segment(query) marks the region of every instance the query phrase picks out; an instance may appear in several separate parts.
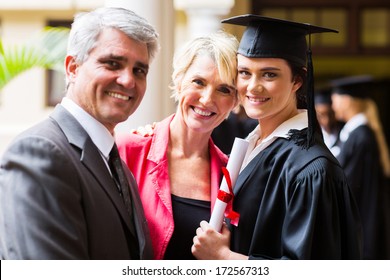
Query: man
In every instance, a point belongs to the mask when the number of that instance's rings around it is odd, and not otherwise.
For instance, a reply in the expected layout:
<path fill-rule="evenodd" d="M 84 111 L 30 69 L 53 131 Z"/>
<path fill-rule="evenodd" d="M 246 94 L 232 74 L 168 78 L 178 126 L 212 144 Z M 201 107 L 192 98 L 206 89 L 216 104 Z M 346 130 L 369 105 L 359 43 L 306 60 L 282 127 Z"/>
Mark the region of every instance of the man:
<path fill-rule="evenodd" d="M 339 134 L 344 124 L 343 122 L 336 120 L 334 112 L 332 108 L 331 93 L 331 88 L 322 88 L 315 91 L 314 99 L 315 103 L 315 109 L 318 121 L 321 127 L 322 132 L 324 140 L 324 142 L 326 145 L 334 155 L 337 155 L 339 151 L 339 147 L 337 146 L 339 139 Z"/>
<path fill-rule="evenodd" d="M 77 15 L 71 29 L 65 63 L 67 86 L 66 96 L 49 118 L 18 136 L 5 153 L 1 161 L 0 176 L 0 254 L 3 259 L 147 259 L 152 257 L 150 238 L 135 180 L 128 169 L 124 169 L 127 177 L 121 181 L 120 176 L 114 181 L 116 170 L 110 170 L 110 152 L 114 145 L 114 129 L 117 124 L 127 119 L 138 107 L 146 91 L 146 79 L 150 62 L 158 50 L 158 35 L 152 26 L 133 12 L 120 8 L 101 8 L 94 11 Z"/>

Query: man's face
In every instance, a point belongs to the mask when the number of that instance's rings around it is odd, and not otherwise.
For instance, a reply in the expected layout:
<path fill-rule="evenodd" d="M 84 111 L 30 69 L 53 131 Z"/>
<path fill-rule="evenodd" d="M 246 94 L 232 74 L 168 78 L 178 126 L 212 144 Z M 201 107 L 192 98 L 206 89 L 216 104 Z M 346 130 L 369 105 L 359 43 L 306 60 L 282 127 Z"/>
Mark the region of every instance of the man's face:
<path fill-rule="evenodd" d="M 334 124 L 335 120 L 334 112 L 330 104 L 316 104 L 315 107 L 316 112 L 318 121 L 320 125 L 323 129 L 329 133 L 330 133 L 333 127 L 331 126 Z"/>
<path fill-rule="evenodd" d="M 70 98 L 101 123 L 112 133 L 117 124 L 126 120 L 137 108 L 142 100 L 146 90 L 148 67 L 149 69 L 149 57 L 147 47 L 145 43 L 141 43 L 129 38 L 121 31 L 114 29 L 105 29 L 99 36 L 95 47 L 91 51 L 86 61 L 81 64 L 77 64 L 73 57 L 69 56 L 66 59 L 66 64 L 67 76 L 69 80 L 69 87 L 67 95 Z"/>

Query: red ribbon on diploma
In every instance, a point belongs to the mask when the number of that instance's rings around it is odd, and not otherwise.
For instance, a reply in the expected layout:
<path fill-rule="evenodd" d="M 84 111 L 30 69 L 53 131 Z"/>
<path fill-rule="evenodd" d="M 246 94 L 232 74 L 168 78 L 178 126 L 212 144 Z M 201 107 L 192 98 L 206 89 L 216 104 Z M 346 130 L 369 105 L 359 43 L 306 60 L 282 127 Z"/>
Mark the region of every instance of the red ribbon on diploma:
<path fill-rule="evenodd" d="M 225 192 L 225 191 L 220 189 L 217 196 L 218 199 L 228 204 L 227 205 L 225 212 L 225 217 L 229 219 L 230 219 L 230 223 L 236 226 L 238 225 L 240 214 L 234 211 L 233 212 L 232 206 L 234 197 L 232 184 L 229 172 L 226 167 L 222 167 L 222 171 L 224 175 L 227 185 L 228 185 L 229 193 Z"/>

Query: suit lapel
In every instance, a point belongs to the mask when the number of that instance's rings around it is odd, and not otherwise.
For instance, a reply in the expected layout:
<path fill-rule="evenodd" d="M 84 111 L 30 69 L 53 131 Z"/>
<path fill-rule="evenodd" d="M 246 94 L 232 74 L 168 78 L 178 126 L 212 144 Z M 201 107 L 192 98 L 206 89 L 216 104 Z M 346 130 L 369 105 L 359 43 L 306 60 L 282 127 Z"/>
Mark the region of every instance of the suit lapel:
<path fill-rule="evenodd" d="M 109 172 L 107 167 L 102 158 L 99 151 L 86 132 L 74 117 L 65 109 L 60 105 L 58 105 L 53 112 L 51 116 L 59 125 L 68 139 L 69 143 L 77 147 L 81 150 L 81 154 L 80 161 L 90 172 L 95 177 L 99 184 L 105 191 L 117 209 L 129 230 L 134 234 L 133 227 L 131 226 L 129 217 L 122 199 L 117 192 L 117 188 Z"/>
<path fill-rule="evenodd" d="M 131 222 L 127 211 L 123 202 L 123 200 L 120 196 L 116 186 L 99 152 L 93 143 L 89 138 L 89 142 L 88 139 L 85 146 L 82 150 L 82 154 L 80 160 L 84 165 L 94 176 L 97 180 L 110 198 L 125 222 L 127 226 L 134 235 L 135 233 L 130 223 Z"/>

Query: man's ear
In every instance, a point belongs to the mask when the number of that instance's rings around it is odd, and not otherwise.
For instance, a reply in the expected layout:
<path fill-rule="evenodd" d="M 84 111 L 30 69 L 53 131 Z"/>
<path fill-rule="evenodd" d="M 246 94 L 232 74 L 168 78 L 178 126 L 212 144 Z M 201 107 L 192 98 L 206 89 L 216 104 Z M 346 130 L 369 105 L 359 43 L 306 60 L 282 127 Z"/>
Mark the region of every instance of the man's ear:
<path fill-rule="evenodd" d="M 79 65 L 76 62 L 74 57 L 69 55 L 65 57 L 65 68 L 67 79 L 71 82 L 73 79 L 77 74 L 77 70 Z"/>

